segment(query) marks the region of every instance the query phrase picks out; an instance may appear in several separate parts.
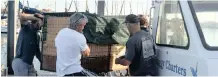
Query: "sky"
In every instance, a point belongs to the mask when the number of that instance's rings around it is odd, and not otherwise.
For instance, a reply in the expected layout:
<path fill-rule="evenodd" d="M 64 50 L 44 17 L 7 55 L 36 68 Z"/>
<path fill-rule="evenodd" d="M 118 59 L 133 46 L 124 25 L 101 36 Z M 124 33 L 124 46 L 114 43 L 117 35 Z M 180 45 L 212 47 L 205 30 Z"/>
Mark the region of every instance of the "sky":
<path fill-rule="evenodd" d="M 152 0 L 105 0 L 105 15 L 126 15 L 131 13 L 136 14 L 144 14 L 149 13 L 149 8 L 150 10 Z M 69 11 L 69 12 L 73 12 L 76 11 L 75 4 L 76 2 L 79 13 L 80 12 L 84 12 L 86 9 L 86 0 L 19 0 L 26 6 L 28 6 L 27 3 L 27 1 L 29 2 L 29 7 L 32 7 L 40 9 L 51 9 L 53 11 L 60 12 L 64 12 L 66 6 L 69 10 L 69 8 L 71 1 L 73 1 L 73 2 Z M 97 12 L 97 1 L 99 0 L 87 0 L 87 4 L 89 11 L 89 12 L 93 13 Z M 8 0 L 1 0 L 1 7 L 3 8 L 5 7 L 4 2 Z M 122 10 L 121 12 L 121 7 L 124 2 L 124 4 Z M 55 5 L 56 3 L 56 7 L 55 9 Z M 64 4 L 67 3 L 66 5 Z M 131 5 L 131 9 L 130 7 Z M 132 12 L 131 10 L 132 8 Z"/>

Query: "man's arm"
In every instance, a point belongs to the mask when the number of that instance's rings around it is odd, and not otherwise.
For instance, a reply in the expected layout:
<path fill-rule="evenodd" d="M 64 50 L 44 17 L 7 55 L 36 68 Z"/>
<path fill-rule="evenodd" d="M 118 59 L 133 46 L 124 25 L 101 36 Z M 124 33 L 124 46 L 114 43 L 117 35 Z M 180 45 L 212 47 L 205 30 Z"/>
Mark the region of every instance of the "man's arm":
<path fill-rule="evenodd" d="M 83 52 L 82 50 L 82 54 L 85 56 L 89 56 L 90 54 L 90 48 L 87 46 Z"/>
<path fill-rule="evenodd" d="M 36 18 L 33 14 L 26 14 L 22 13 L 21 15 L 20 13 L 20 22 L 23 23 L 28 20 L 33 20 L 38 21 L 40 19 Z"/>
<path fill-rule="evenodd" d="M 115 64 L 120 64 L 124 66 L 129 66 L 131 63 L 132 62 L 124 58 L 123 59 L 119 58 L 117 58 L 115 62 Z"/>
<path fill-rule="evenodd" d="M 86 39 L 78 41 L 77 42 L 80 48 L 80 50 L 83 56 L 89 56 L 90 54 L 90 49 L 86 42 Z"/>
<path fill-rule="evenodd" d="M 134 42 L 130 41 L 128 42 L 127 43 L 127 47 L 125 57 L 121 57 L 116 59 L 115 62 L 116 64 L 120 64 L 124 66 L 129 66 L 134 58 L 135 54 L 135 46 Z"/>

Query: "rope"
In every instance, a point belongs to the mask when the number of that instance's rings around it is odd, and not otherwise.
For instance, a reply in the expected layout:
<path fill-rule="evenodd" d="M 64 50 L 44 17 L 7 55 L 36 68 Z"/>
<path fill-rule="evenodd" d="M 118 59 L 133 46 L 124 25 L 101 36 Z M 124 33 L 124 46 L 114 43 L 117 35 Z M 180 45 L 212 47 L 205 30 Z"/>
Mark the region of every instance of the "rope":
<path fill-rule="evenodd" d="M 146 12 L 146 16 L 147 15 L 148 5 L 148 1 L 150 0 L 147 0 Z"/>
<path fill-rule="evenodd" d="M 106 2 L 104 2 L 105 4 L 104 8 L 105 8 L 107 12 L 107 16 L 108 16 L 108 0 L 106 4 Z M 109 17 L 107 17 L 107 18 L 108 18 Z"/>
<path fill-rule="evenodd" d="M 25 4 L 24 0 L 23 1 L 23 7 Z"/>
<path fill-rule="evenodd" d="M 138 13 L 138 5 L 139 1 L 137 0 L 137 15 Z"/>
<path fill-rule="evenodd" d="M 76 12 L 78 12 L 77 4 L 76 1 L 74 1 Z"/>
<path fill-rule="evenodd" d="M 71 1 L 68 11 L 71 9 L 71 6 L 73 2 L 73 0 L 71 0 Z"/>
<path fill-rule="evenodd" d="M 125 10 L 126 8 L 126 4 L 124 4 L 124 16 L 126 12 Z"/>
<path fill-rule="evenodd" d="M 107 10 L 107 16 L 108 16 L 108 7 L 109 3 L 108 5 L 108 0 L 107 1 L 107 8 L 106 6 Z M 107 18 L 108 18 L 108 17 L 107 17 Z"/>
<path fill-rule="evenodd" d="M 115 1 L 114 5 L 115 3 L 115 10 L 117 9 L 117 6 Z M 116 16 L 117 13 L 117 12 L 118 11 L 114 11 Z"/>
<path fill-rule="evenodd" d="M 29 9 L 29 1 L 27 0 L 27 3 Z"/>
<path fill-rule="evenodd" d="M 113 4 L 113 0 L 112 1 L 112 14 L 110 15 L 113 15 L 113 9 L 114 11 Z"/>
<path fill-rule="evenodd" d="M 125 1 L 123 0 L 123 1 L 120 12 L 119 17 L 121 15 L 122 9 Z"/>
<path fill-rule="evenodd" d="M 143 14 L 146 14 L 144 12 L 144 8 L 142 4 L 141 5 Z"/>
<path fill-rule="evenodd" d="M 67 12 L 67 0 L 65 0 L 65 12 Z"/>
<path fill-rule="evenodd" d="M 132 9 L 131 5 L 132 5 L 130 1 L 130 14 L 132 14 Z"/>
<path fill-rule="evenodd" d="M 55 13 L 56 11 L 56 0 L 55 1 Z"/>
<path fill-rule="evenodd" d="M 96 14 L 96 9 L 98 5 L 96 0 L 95 1 L 95 12 Z"/>
<path fill-rule="evenodd" d="M 89 11 L 88 4 L 88 0 L 86 0 L 86 11 Z"/>

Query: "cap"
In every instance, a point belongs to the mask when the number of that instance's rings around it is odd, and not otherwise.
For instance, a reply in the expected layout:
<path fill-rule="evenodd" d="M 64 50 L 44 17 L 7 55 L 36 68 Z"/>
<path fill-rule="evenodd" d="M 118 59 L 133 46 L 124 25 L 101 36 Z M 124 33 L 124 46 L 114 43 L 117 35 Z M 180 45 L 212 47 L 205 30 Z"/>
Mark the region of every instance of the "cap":
<path fill-rule="evenodd" d="M 138 23 L 140 21 L 138 17 L 139 16 L 137 16 L 133 14 L 130 14 L 126 16 L 124 24 L 125 23 Z"/>

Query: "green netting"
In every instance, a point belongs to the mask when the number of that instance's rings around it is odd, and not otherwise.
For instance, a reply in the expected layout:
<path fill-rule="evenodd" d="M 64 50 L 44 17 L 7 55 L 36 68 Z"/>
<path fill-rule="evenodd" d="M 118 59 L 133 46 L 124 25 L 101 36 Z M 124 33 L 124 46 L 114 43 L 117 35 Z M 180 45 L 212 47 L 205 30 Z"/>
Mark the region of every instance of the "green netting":
<path fill-rule="evenodd" d="M 125 20 L 121 17 L 115 17 L 117 18 L 111 17 L 102 17 L 92 14 L 88 13 L 90 14 L 85 13 L 85 14 L 87 17 L 89 22 L 87 24 L 84 29 L 84 31 L 83 31 L 86 38 L 89 43 L 102 44 L 125 44 L 127 41 L 129 37 L 128 29 L 126 27 L 123 23 L 123 20 Z"/>
<path fill-rule="evenodd" d="M 124 45 L 127 41 L 129 37 L 128 29 L 126 27 L 123 23 L 124 21 L 124 16 L 107 16 L 101 17 L 95 14 L 87 13 L 82 13 L 85 14 L 87 16 L 88 20 L 88 22 L 86 26 L 85 27 L 83 32 L 86 38 L 88 43 L 101 44 L 122 44 Z M 45 15 L 45 25 L 43 29 L 43 36 L 44 36 L 43 40 L 46 40 L 47 26 L 47 17 L 51 16 L 62 17 L 68 17 L 74 13 L 69 13 L 65 12 L 67 13 L 49 13 Z"/>

